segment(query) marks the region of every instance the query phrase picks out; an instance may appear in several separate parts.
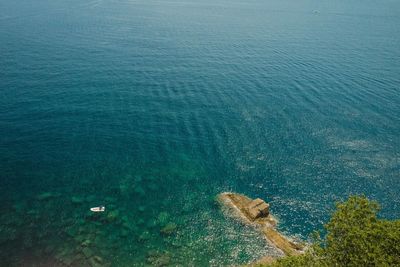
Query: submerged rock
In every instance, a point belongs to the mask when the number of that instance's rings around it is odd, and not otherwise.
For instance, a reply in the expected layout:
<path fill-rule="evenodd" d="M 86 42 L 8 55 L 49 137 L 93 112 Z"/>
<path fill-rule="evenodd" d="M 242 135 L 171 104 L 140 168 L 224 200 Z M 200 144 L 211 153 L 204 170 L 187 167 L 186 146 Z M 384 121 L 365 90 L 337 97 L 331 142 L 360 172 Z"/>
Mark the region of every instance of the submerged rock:
<path fill-rule="evenodd" d="M 10 241 L 15 240 L 17 236 L 17 232 L 14 228 L 6 226 L 2 226 L 0 229 L 0 244 L 6 243 Z"/>
<path fill-rule="evenodd" d="M 155 176 L 151 175 L 150 175 L 146 178 L 150 181 L 157 181 L 157 178 Z"/>
<path fill-rule="evenodd" d="M 85 240 L 81 243 L 82 248 L 83 247 L 87 247 L 90 246 L 92 242 L 90 241 L 92 240 L 87 239 Z"/>
<path fill-rule="evenodd" d="M 78 234 L 78 229 L 75 227 L 69 227 L 69 228 L 65 230 L 65 233 L 69 236 L 73 238 Z"/>
<path fill-rule="evenodd" d="M 22 214 L 26 212 L 27 208 L 25 202 L 22 203 L 20 202 L 18 203 L 13 204 L 13 209 L 18 213 Z"/>
<path fill-rule="evenodd" d="M 63 263 L 68 266 L 72 266 L 71 265 L 75 260 L 75 258 L 71 256 L 66 257 L 62 258 L 61 262 L 62 260 L 62 264 Z"/>
<path fill-rule="evenodd" d="M 56 259 L 57 259 L 62 262 L 67 258 L 71 257 L 73 253 L 73 248 L 71 248 L 68 244 L 64 244 L 64 246 L 58 249 L 60 250 L 55 254 Z"/>
<path fill-rule="evenodd" d="M 129 222 L 123 222 L 122 224 L 123 228 L 127 229 L 126 230 L 132 231 L 136 232 L 135 231 L 138 229 L 135 223 L 133 222 L 127 221 Z"/>
<path fill-rule="evenodd" d="M 157 218 L 157 223 L 161 225 L 165 225 L 167 222 L 170 216 L 169 215 L 167 212 L 163 212 L 159 213 L 159 214 Z"/>
<path fill-rule="evenodd" d="M 149 189 L 153 191 L 159 190 L 158 189 L 158 185 L 155 183 L 151 182 L 148 186 Z"/>
<path fill-rule="evenodd" d="M 90 248 L 86 247 L 85 246 L 82 250 L 83 253 L 86 258 L 90 258 L 94 253 L 93 252 Z"/>
<path fill-rule="evenodd" d="M 58 194 L 51 192 L 46 192 L 41 194 L 40 194 L 36 196 L 36 199 L 40 201 L 43 201 L 48 200 L 54 198 L 58 196 Z"/>
<path fill-rule="evenodd" d="M 71 198 L 71 202 L 74 204 L 81 204 L 85 201 L 84 198 L 76 196 L 74 196 Z"/>
<path fill-rule="evenodd" d="M 218 201 L 224 206 L 228 208 L 228 213 L 238 218 L 244 223 L 258 228 L 268 241 L 287 255 L 296 255 L 304 252 L 305 246 L 296 243 L 277 231 L 275 227 L 277 223 L 276 219 L 269 213 L 269 204 L 259 198 L 254 200 L 246 196 L 235 193 L 222 193 L 217 196 Z"/>
<path fill-rule="evenodd" d="M 170 222 L 172 223 L 169 223 L 164 227 L 160 230 L 160 233 L 164 235 L 169 235 L 174 234 L 177 229 L 177 224 Z"/>
<path fill-rule="evenodd" d="M 146 227 L 151 229 L 152 228 L 156 227 L 157 225 L 157 221 L 155 219 L 151 219 L 147 222 Z"/>
<path fill-rule="evenodd" d="M 122 229 L 120 233 L 120 234 L 122 237 L 126 237 L 130 234 L 129 233 L 126 229 Z"/>
<path fill-rule="evenodd" d="M 126 216 L 128 215 L 123 215 L 121 218 L 122 225 L 126 228 L 128 228 L 129 230 L 130 226 L 130 221 L 128 217 Z"/>
<path fill-rule="evenodd" d="M 154 251 L 150 251 L 148 254 L 147 258 L 147 262 L 153 266 L 155 266 L 159 267 L 166 266 L 170 264 L 171 258 L 168 252 L 162 252 Z"/>
<path fill-rule="evenodd" d="M 124 194 L 125 194 L 129 192 L 130 187 L 126 184 L 120 184 L 119 189 L 123 195 Z"/>
<path fill-rule="evenodd" d="M 139 237 L 139 241 L 143 242 L 149 240 L 150 238 L 150 233 L 148 231 L 144 231 Z"/>
<path fill-rule="evenodd" d="M 117 202 L 116 198 L 110 197 L 106 197 L 105 199 L 106 203 L 116 203 Z"/>
<path fill-rule="evenodd" d="M 136 187 L 135 186 L 134 192 L 140 196 L 142 197 L 146 195 L 145 190 L 140 185 Z"/>
<path fill-rule="evenodd" d="M 39 213 L 37 210 L 29 210 L 25 213 L 28 215 L 36 217 Z"/>
<path fill-rule="evenodd" d="M 112 210 L 114 211 L 110 211 L 107 216 L 107 220 L 110 222 L 113 222 L 117 220 L 119 215 L 119 211 L 117 210 Z"/>
<path fill-rule="evenodd" d="M 139 175 L 135 175 L 134 178 L 134 182 L 136 183 L 140 183 L 142 181 L 142 177 Z"/>
<path fill-rule="evenodd" d="M 92 202 L 96 200 L 96 196 L 92 195 L 90 195 L 86 197 L 86 201 L 88 202 Z"/>
<path fill-rule="evenodd" d="M 100 256 L 94 255 L 96 256 L 91 257 L 88 261 L 90 265 L 90 266 L 95 267 L 105 266 L 104 265 L 104 261 Z"/>

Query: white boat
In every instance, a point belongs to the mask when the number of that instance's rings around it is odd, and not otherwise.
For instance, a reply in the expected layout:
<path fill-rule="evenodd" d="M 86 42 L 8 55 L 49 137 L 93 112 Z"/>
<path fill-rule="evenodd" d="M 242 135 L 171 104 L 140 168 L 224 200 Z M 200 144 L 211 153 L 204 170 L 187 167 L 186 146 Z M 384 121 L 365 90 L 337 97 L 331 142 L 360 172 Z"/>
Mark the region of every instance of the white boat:
<path fill-rule="evenodd" d="M 104 206 L 100 206 L 98 207 L 93 207 L 89 209 L 93 212 L 104 212 L 105 211 L 105 207 Z"/>

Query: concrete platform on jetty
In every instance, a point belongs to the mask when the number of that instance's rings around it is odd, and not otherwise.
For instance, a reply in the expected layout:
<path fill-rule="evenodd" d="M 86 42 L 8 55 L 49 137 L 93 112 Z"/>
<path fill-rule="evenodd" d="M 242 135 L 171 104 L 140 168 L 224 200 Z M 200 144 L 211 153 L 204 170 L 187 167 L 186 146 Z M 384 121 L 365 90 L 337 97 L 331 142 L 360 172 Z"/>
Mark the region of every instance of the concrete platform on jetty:
<path fill-rule="evenodd" d="M 218 194 L 217 199 L 224 207 L 228 208 L 229 214 L 234 216 L 247 225 L 251 225 L 258 229 L 267 240 L 271 244 L 282 251 L 286 255 L 297 255 L 303 253 L 305 249 L 305 246 L 294 241 L 280 233 L 276 229 L 277 221 L 269 212 L 269 204 L 263 200 L 258 198 L 256 199 L 252 199 L 244 195 L 230 192 Z"/>

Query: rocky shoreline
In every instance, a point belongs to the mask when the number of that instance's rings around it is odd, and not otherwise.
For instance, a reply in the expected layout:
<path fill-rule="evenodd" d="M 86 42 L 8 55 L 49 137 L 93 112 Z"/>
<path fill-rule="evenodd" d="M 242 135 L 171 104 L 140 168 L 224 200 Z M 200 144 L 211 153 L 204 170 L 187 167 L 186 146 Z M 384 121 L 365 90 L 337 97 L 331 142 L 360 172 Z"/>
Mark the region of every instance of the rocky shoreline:
<path fill-rule="evenodd" d="M 276 230 L 277 220 L 269 213 L 269 204 L 259 198 L 253 199 L 241 194 L 229 192 L 225 192 L 218 195 L 217 199 L 224 209 L 225 207 L 229 214 L 238 219 L 246 225 L 250 225 L 258 229 L 268 242 L 281 251 L 286 255 L 297 255 L 303 253 L 306 248 L 305 245 L 297 243 Z M 272 262 L 277 258 L 266 256 L 255 263 L 268 263 Z"/>

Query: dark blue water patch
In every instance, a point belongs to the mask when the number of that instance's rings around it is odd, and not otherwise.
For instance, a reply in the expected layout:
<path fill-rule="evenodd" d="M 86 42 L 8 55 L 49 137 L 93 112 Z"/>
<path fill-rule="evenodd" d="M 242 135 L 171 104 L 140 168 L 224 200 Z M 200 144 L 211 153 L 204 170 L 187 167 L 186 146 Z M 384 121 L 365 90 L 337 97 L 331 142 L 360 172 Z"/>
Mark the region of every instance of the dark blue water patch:
<path fill-rule="evenodd" d="M 265 255 L 278 253 L 254 232 L 226 216 L 215 203 L 215 195 L 226 190 L 263 198 L 271 203 L 271 210 L 280 221 L 279 230 L 304 240 L 328 220 L 336 202 L 352 194 L 364 194 L 382 204 L 381 217 L 399 218 L 400 124 L 400 71 L 398 43 L 400 43 L 398 3 L 387 1 L 380 3 L 353 0 L 336 2 L 320 1 L 225 2 L 159 1 L 42 1 L 34 3 L 6 1 L 0 4 L 0 173 L 1 208 L 0 227 L 1 265 L 86 265 L 90 263 L 118 266 L 153 264 L 219 266 L 245 263 Z M 107 212 L 93 215 L 88 208 L 105 204 Z"/>

